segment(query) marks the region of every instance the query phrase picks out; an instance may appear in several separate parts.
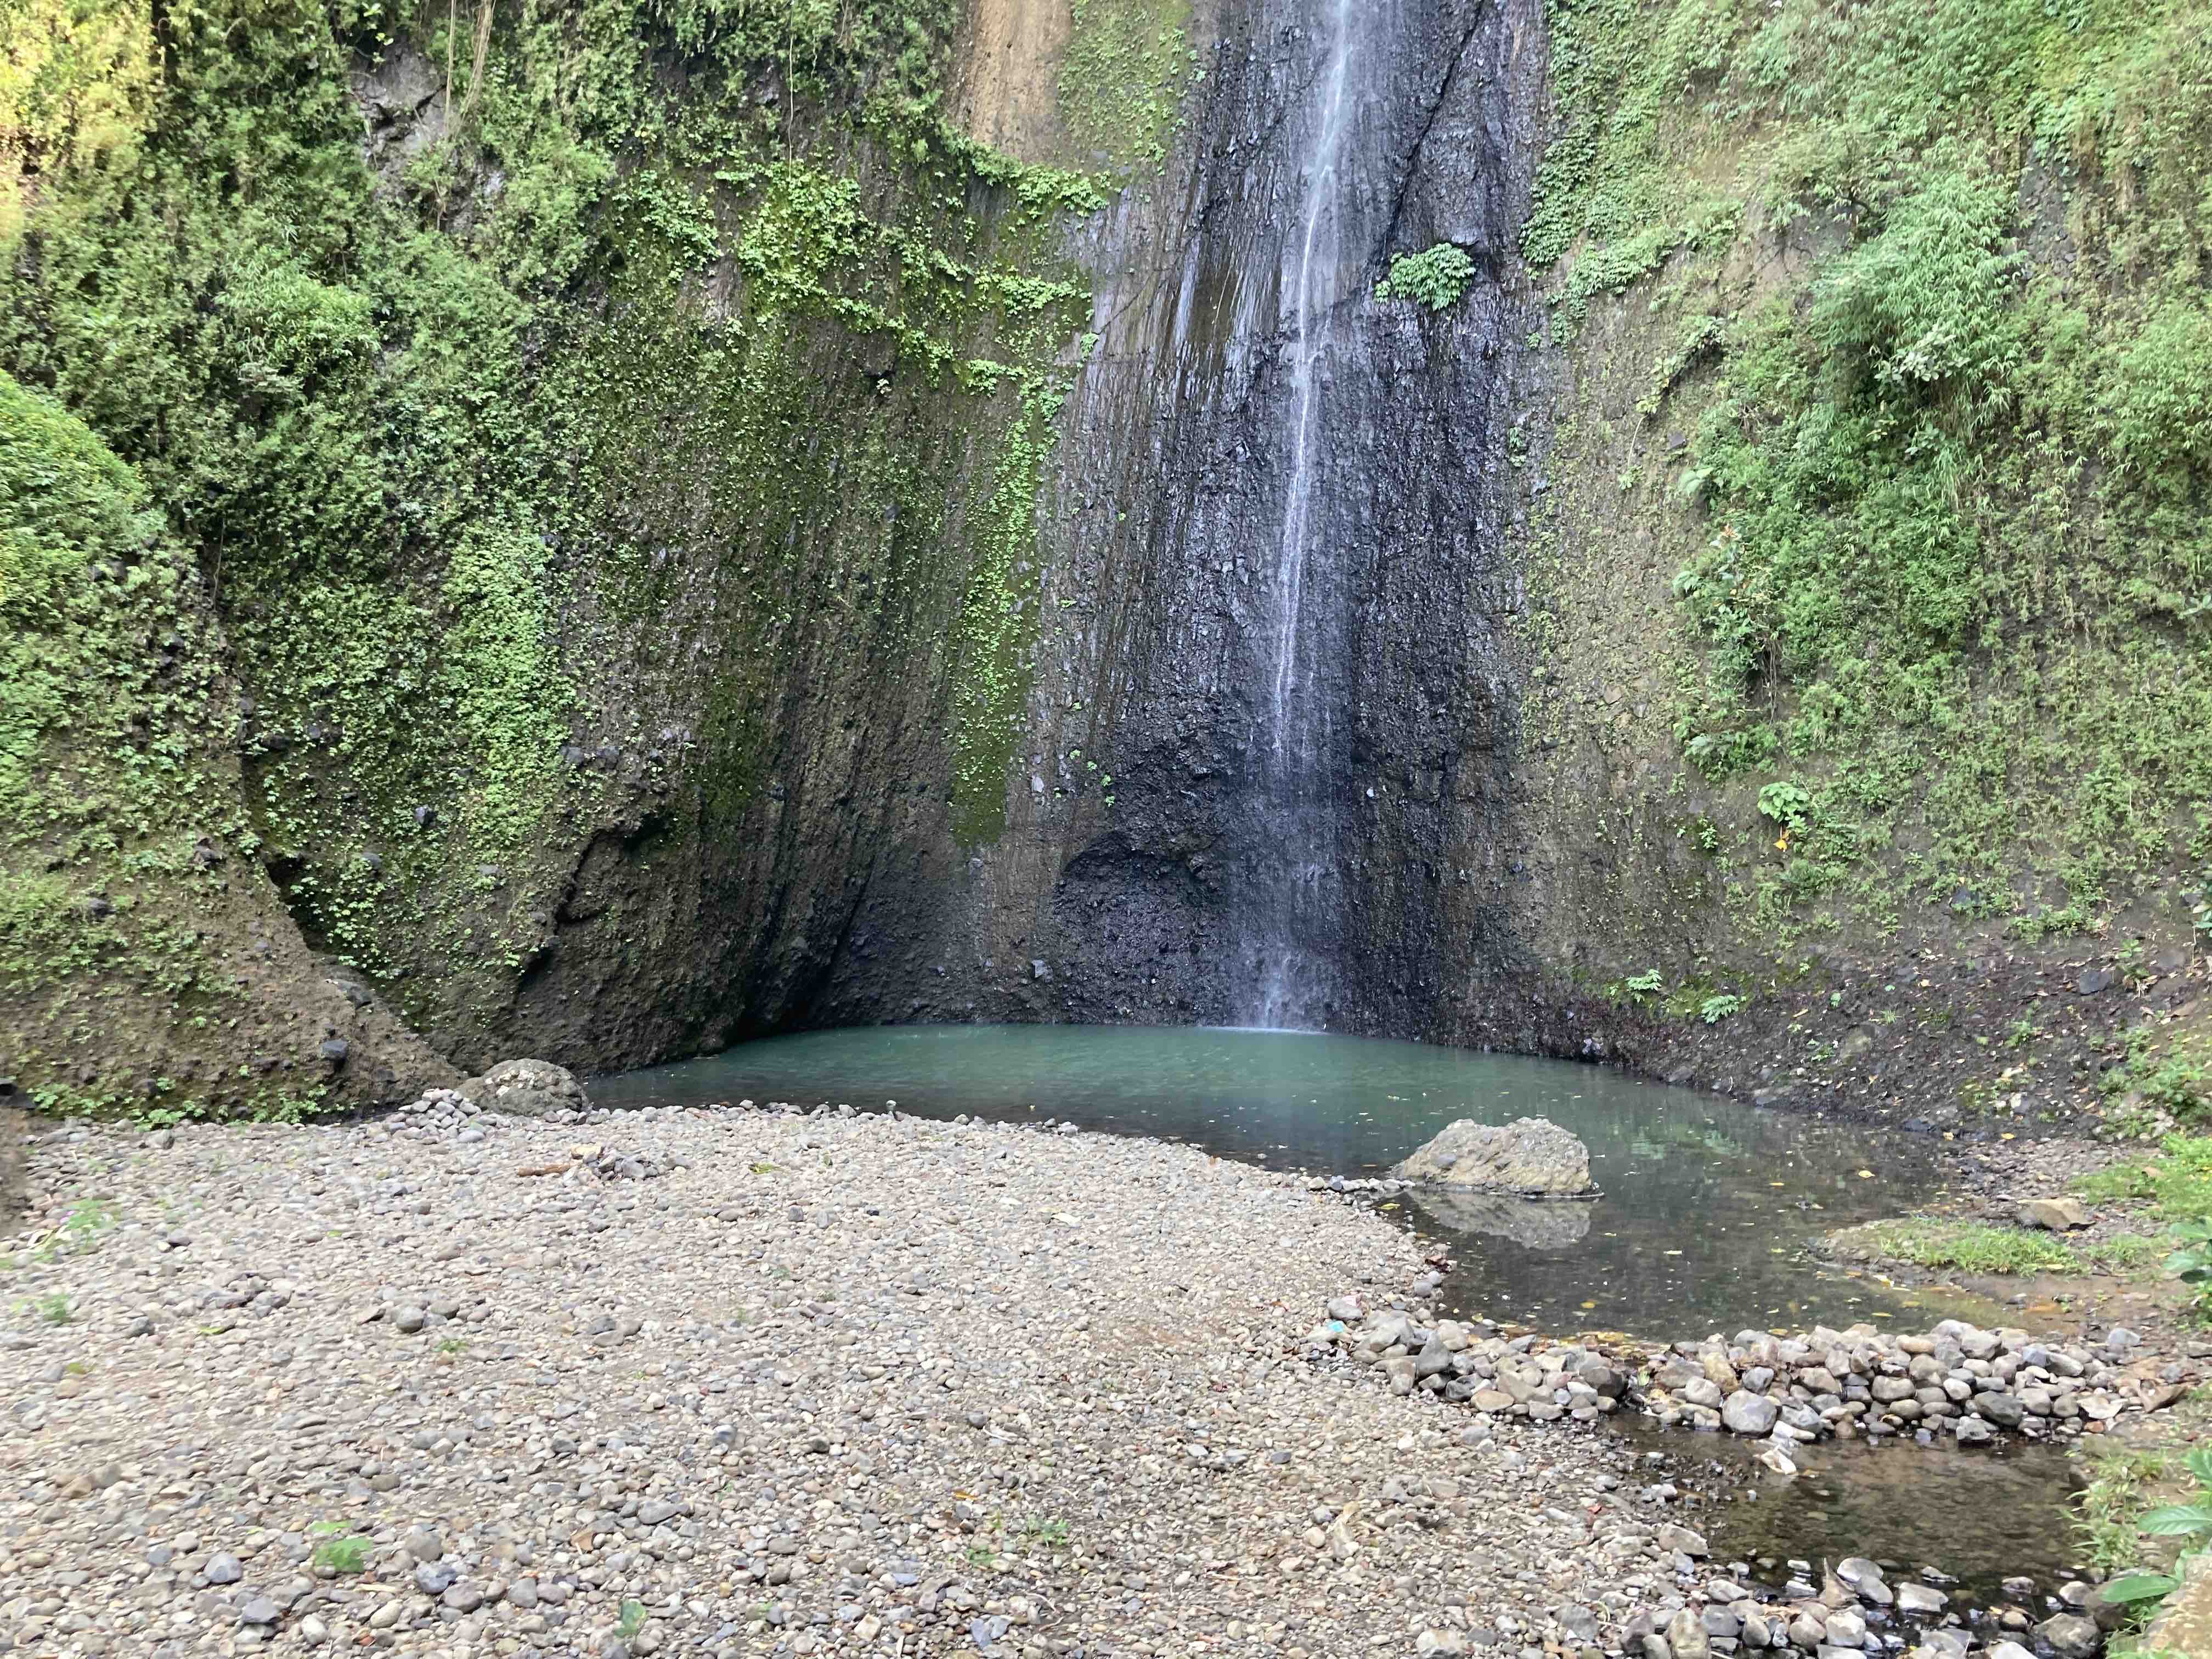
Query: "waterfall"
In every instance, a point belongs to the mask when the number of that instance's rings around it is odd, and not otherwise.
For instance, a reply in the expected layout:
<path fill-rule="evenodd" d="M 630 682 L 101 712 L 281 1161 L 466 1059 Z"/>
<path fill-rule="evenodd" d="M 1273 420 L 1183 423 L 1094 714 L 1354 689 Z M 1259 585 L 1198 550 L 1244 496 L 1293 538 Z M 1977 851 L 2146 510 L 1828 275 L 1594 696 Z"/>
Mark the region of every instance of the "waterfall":
<path fill-rule="evenodd" d="M 1105 280 L 1094 309 L 1101 337 L 1078 383 L 1056 493 L 1066 549 L 1055 555 L 1066 684 L 1068 718 L 1032 750 L 1025 777 L 1038 829 L 991 863 L 1018 895 L 1023 857 L 1054 875 L 1046 912 L 1006 905 L 996 953 L 1025 966 L 1056 957 L 1034 1000 L 1054 1017 L 1364 1032 L 1424 1030 L 1462 994 L 1442 963 L 1501 963 L 1509 951 L 1492 851 L 1501 841 L 1516 726 L 1504 689 L 1516 683 L 1504 621 L 1515 587 L 1505 520 L 1523 498 L 1503 454 L 1510 343 L 1528 332 L 1492 277 L 1517 235 L 1528 150 L 1500 149 L 1542 86 L 1541 53 L 1518 52 L 1538 0 L 1223 0 L 1178 155 L 1158 184 L 1127 193 L 1085 246 Z M 1446 242 L 1474 256 L 1483 273 L 1443 311 L 1371 295 L 1389 258 Z M 1069 788 L 1094 760 L 1104 775 L 1103 795 Z"/>
<path fill-rule="evenodd" d="M 1376 10 L 1370 0 L 1326 0 L 1328 37 L 1304 162 L 1303 198 L 1292 235 L 1285 239 L 1286 394 L 1281 400 L 1287 476 L 1273 575 L 1269 651 L 1273 658 L 1267 729 L 1255 734 L 1257 768 L 1274 838 L 1261 874 L 1246 942 L 1257 988 L 1245 1018 L 1271 1030 L 1323 1025 L 1333 989 L 1334 917 L 1341 890 L 1329 708 L 1317 691 L 1307 644 L 1308 566 L 1316 526 L 1316 497 L 1328 457 L 1328 416 L 1322 370 L 1332 341 L 1331 319 L 1342 300 L 1344 200 L 1350 174 L 1345 151 L 1357 111 L 1352 95 L 1359 22 Z"/>
<path fill-rule="evenodd" d="M 1354 0 L 1331 0 L 1332 38 L 1317 137 L 1308 167 L 1294 284 L 1291 356 L 1291 460 L 1277 571 L 1276 664 L 1273 688 L 1273 750 L 1279 757 L 1293 738 L 1293 723 L 1303 721 L 1292 702 L 1300 655 L 1298 634 L 1314 479 L 1314 439 L 1319 396 L 1315 366 L 1327 313 L 1316 306 L 1313 265 L 1325 222 L 1331 239 L 1327 266 L 1332 272 L 1336 265 L 1334 200 L 1341 174 L 1339 165 L 1347 119 L 1346 93 L 1353 48 L 1352 14 Z"/>

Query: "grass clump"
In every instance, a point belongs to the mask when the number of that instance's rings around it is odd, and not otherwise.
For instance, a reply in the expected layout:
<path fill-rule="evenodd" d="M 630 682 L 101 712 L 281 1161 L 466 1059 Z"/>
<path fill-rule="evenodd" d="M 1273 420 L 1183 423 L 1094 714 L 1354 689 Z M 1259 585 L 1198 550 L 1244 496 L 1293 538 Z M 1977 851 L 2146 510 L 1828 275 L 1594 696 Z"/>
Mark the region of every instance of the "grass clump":
<path fill-rule="evenodd" d="M 2037 1232 L 1978 1222 L 1915 1218 L 1876 1222 L 1861 1231 L 1860 1237 L 1878 1254 L 1923 1267 L 1987 1274 L 2016 1274 L 2078 1271 L 2081 1259 L 2068 1247 Z"/>
<path fill-rule="evenodd" d="M 1071 1540 L 1068 1524 L 1065 1519 L 1055 1516 L 1033 1516 L 1023 1522 L 1022 1536 L 1031 1547 L 1058 1550 L 1068 1547 Z"/>
<path fill-rule="evenodd" d="M 351 1534 L 343 1523 L 326 1522 L 316 1523 L 309 1531 L 318 1540 L 313 1547 L 312 1558 L 314 1566 L 341 1575 L 357 1575 L 366 1571 L 374 1547 L 369 1539 Z"/>
<path fill-rule="evenodd" d="M 2085 1564 L 2102 1573 L 2112 1573 L 2136 1562 L 2142 1541 L 2135 1522 L 2144 1508 L 2147 1494 L 2177 1468 L 2176 1460 L 2166 1450 L 2109 1446 L 2100 1443 L 2087 1450 L 2090 1479 L 2075 1497 L 2076 1529 L 2085 1552 Z"/>
<path fill-rule="evenodd" d="M 2147 1203 L 2153 1218 L 2168 1222 L 2212 1220 L 2212 1138 L 2174 1133 L 2164 1139 L 2154 1157 L 2134 1156 L 2074 1181 L 2075 1191 L 2092 1200 L 2133 1200 Z"/>

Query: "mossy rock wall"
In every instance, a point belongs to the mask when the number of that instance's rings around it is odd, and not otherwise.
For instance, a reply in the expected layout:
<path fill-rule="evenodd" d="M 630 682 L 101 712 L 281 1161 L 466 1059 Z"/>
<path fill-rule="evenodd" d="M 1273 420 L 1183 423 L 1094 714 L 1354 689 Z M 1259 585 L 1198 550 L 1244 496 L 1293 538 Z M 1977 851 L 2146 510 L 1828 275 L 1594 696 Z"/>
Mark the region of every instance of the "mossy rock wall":
<path fill-rule="evenodd" d="M 69 720 L 33 681 L 8 687 L 7 729 L 46 793 L 9 800 L 9 987 L 45 1012 L 10 1022 L 0 1071 L 42 1104 L 113 1108 L 172 1036 L 198 1058 L 164 1073 L 164 1110 L 294 1110 L 404 1091 L 439 1068 L 319 1057 L 307 1014 L 277 1060 L 314 1083 L 272 1109 L 224 1007 L 179 1015 L 168 1006 L 262 944 L 297 958 L 289 988 L 335 975 L 467 1068 L 523 1051 L 593 1070 L 692 1051 L 800 1017 L 850 935 L 855 898 L 878 866 L 933 867 L 995 832 L 1036 604 L 1015 582 L 1085 290 L 1067 282 L 1057 225 L 1100 201 L 1082 177 L 1009 163 L 951 130 L 937 113 L 953 6 L 472 7 L 407 16 L 248 0 L 182 11 L 116 3 L 11 14 L 5 268 L 0 270 L 0 365 L 104 497 L 98 521 L 42 538 L 19 495 L 10 553 L 97 563 L 118 536 L 139 551 L 128 611 L 65 608 L 47 629 L 44 667 L 158 687 L 152 779 L 143 735 Z M 207 908 L 173 970 L 141 929 L 125 964 L 83 896 L 176 916 L 210 884 L 190 850 L 201 841 L 261 908 Z M 105 1029 L 56 1025 L 51 1010 L 95 1003 Z M 58 813 L 62 755 L 88 810 Z"/>
<path fill-rule="evenodd" d="M 2197 983 L 2212 861 L 2212 17 L 2201 4 L 1741 6 L 1723 0 L 1554 0 L 1547 11 L 1557 109 L 1524 249 L 1541 296 L 1511 451 L 1530 520 L 1516 927 L 1548 982 L 1553 1042 L 1627 1054 L 1657 1069 L 1802 1098 L 1912 1097 L 1946 1121 L 2091 1102 L 2129 1027 Z"/>
<path fill-rule="evenodd" d="M 223 1102 L 264 1116 L 301 1116 L 362 1092 L 407 1091 L 453 1075 L 392 1013 L 362 977 L 309 953 L 255 854 L 259 843 L 222 712 L 234 694 L 201 574 L 137 475 L 61 406 L 0 374 L 0 1141 L 11 1136 L 21 1105 L 164 1116 Z"/>

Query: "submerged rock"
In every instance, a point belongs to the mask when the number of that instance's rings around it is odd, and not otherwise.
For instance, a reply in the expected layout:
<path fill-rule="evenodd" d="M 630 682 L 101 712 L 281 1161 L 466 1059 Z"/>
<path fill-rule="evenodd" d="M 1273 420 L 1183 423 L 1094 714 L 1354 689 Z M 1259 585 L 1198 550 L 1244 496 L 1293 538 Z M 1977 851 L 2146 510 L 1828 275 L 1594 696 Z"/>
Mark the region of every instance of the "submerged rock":
<path fill-rule="evenodd" d="M 543 1117 L 563 1112 L 580 1112 L 586 1109 L 588 1101 L 582 1084 L 566 1069 L 542 1060 L 521 1059 L 502 1062 L 463 1086 L 462 1093 L 485 1109 L 513 1116 Z"/>
<path fill-rule="evenodd" d="M 1451 1123 L 1398 1166 L 1393 1173 L 1401 1180 L 1481 1191 L 1564 1197 L 1591 1194 L 1588 1149 L 1580 1140 L 1559 1126 L 1541 1118 L 1523 1118 L 1504 1126 L 1486 1125 L 1467 1118 Z"/>

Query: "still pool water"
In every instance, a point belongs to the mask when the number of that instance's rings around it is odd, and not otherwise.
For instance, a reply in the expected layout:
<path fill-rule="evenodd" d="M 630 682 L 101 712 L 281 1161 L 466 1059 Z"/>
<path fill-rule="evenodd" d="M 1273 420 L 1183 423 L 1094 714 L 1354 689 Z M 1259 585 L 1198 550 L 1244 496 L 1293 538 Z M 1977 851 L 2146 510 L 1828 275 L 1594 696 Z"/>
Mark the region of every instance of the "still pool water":
<path fill-rule="evenodd" d="M 1705 1533 L 1717 1562 L 1751 1561 L 1753 1580 L 1778 1593 L 1790 1575 L 1781 1564 L 1794 1557 L 1817 1564 L 1857 1553 L 1883 1564 L 1893 1585 L 1931 1567 L 1957 1582 L 1947 1592 L 1984 1606 L 2014 1600 L 2002 1593 L 2003 1578 L 2025 1575 L 2046 1598 L 2067 1580 L 2081 1576 L 2078 1537 L 2068 1508 L 2075 1473 L 2067 1449 L 2052 1444 L 2013 1443 L 1984 1450 L 1833 1440 L 1799 1450 L 1800 1477 L 1780 1480 L 1755 1463 L 1758 1444 L 1723 1434 L 1685 1434 L 1630 1417 L 1618 1425 L 1638 1451 L 1658 1451 L 1668 1462 L 1663 1473 L 1685 1495 L 1678 1518 Z M 1761 1558 L 1774 1559 L 1774 1569 L 1757 1570 Z"/>
<path fill-rule="evenodd" d="M 1443 1297 L 1448 1310 L 1562 1329 L 1604 1328 L 1664 1337 L 1874 1318 L 1914 1328 L 1953 1310 L 1919 1294 L 1814 1269 L 1804 1252 L 1819 1233 L 1909 1208 L 1935 1182 L 1935 1158 L 1924 1144 L 1641 1081 L 1599 1067 L 1345 1036 L 1190 1028 L 907 1026 L 824 1031 L 748 1043 L 714 1057 L 593 1082 L 593 1100 L 611 1108 L 756 1099 L 900 1110 L 925 1117 L 1073 1121 L 1085 1127 L 1191 1143 L 1219 1155 L 1278 1168 L 1360 1176 L 1382 1172 L 1455 1118 L 1548 1117 L 1584 1140 L 1602 1196 L 1593 1202 L 1443 1204 L 1405 1194 L 1389 1213 L 1450 1249 L 1455 1264 Z"/>

